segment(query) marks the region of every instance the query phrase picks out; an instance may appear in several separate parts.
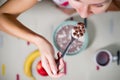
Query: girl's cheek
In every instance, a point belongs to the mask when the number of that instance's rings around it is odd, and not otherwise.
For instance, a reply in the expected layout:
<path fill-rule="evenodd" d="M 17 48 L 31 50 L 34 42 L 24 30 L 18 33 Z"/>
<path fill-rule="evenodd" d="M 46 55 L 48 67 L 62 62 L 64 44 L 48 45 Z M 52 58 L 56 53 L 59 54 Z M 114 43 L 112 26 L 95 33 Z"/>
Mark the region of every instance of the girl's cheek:
<path fill-rule="evenodd" d="M 97 9 L 93 9 L 92 11 L 94 14 L 98 14 L 103 13 L 107 10 L 105 8 L 99 9 L 95 8 Z"/>

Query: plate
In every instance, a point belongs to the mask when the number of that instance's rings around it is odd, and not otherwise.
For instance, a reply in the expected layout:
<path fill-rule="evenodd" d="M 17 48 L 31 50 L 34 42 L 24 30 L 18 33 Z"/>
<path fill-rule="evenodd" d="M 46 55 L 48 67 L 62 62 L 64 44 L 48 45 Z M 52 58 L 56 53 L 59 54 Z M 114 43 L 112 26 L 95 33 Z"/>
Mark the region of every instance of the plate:
<path fill-rule="evenodd" d="M 53 32 L 53 41 L 54 45 L 57 49 L 58 50 L 61 52 L 63 52 L 66 47 L 69 43 L 71 38 L 70 32 L 72 28 L 73 27 L 77 25 L 78 21 L 65 21 L 63 22 L 56 27 Z M 86 49 L 86 48 L 88 44 L 88 33 L 86 27 L 85 29 L 84 40 L 83 41 L 79 41 L 77 40 L 73 42 L 66 54 L 67 55 L 74 55 L 79 53 Z M 62 35 L 57 35 L 60 34 Z M 64 38 L 66 39 L 63 39 Z"/>

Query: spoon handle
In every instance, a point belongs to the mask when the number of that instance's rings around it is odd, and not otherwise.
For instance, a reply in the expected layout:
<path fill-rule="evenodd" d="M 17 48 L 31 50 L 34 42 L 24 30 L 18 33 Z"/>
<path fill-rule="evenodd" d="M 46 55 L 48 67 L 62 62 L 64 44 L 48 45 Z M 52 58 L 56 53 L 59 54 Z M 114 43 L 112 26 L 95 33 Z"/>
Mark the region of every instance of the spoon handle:
<path fill-rule="evenodd" d="M 64 57 L 70 46 L 75 39 L 75 38 L 72 37 L 71 41 L 69 43 L 63 52 L 64 53 L 60 56 L 63 57 Z"/>
<path fill-rule="evenodd" d="M 70 46 L 75 39 L 75 37 L 74 39 L 71 35 L 71 40 L 63 52 L 61 56 L 61 57 L 58 58 L 58 60 L 56 60 L 57 66 L 59 66 L 60 62 L 59 64 L 59 59 L 62 58 L 63 58 L 68 50 L 69 50 Z"/>
<path fill-rule="evenodd" d="M 117 58 L 118 56 L 117 61 L 117 65 L 119 65 L 120 63 L 120 51 L 117 52 Z"/>
<path fill-rule="evenodd" d="M 84 18 L 85 29 L 86 27 L 87 29 L 87 18 Z"/>

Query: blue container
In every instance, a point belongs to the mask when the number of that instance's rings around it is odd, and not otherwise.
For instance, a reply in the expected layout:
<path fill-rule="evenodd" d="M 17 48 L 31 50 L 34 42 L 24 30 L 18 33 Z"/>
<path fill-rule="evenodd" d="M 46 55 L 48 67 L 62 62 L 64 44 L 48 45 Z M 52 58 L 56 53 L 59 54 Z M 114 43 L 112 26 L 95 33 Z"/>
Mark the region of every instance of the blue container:
<path fill-rule="evenodd" d="M 58 50 L 62 52 L 56 41 L 56 35 L 59 30 L 63 27 L 69 25 L 75 25 L 76 26 L 78 22 L 76 21 L 65 21 L 63 22 L 57 26 L 53 33 L 53 42 L 55 46 L 57 49 Z M 70 55 L 74 55 L 79 53 L 86 49 L 86 48 L 88 44 L 88 34 L 87 29 L 85 29 L 84 40 L 84 41 L 80 49 L 73 52 L 68 52 L 65 54 Z"/>

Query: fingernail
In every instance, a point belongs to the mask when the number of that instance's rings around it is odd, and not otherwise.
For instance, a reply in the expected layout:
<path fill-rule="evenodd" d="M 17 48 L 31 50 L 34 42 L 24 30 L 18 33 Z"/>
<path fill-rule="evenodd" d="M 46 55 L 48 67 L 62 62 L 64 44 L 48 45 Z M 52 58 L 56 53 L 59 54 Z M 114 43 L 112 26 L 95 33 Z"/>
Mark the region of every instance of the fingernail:
<path fill-rule="evenodd" d="M 53 69 L 53 74 L 56 75 L 58 73 L 54 70 Z"/>

